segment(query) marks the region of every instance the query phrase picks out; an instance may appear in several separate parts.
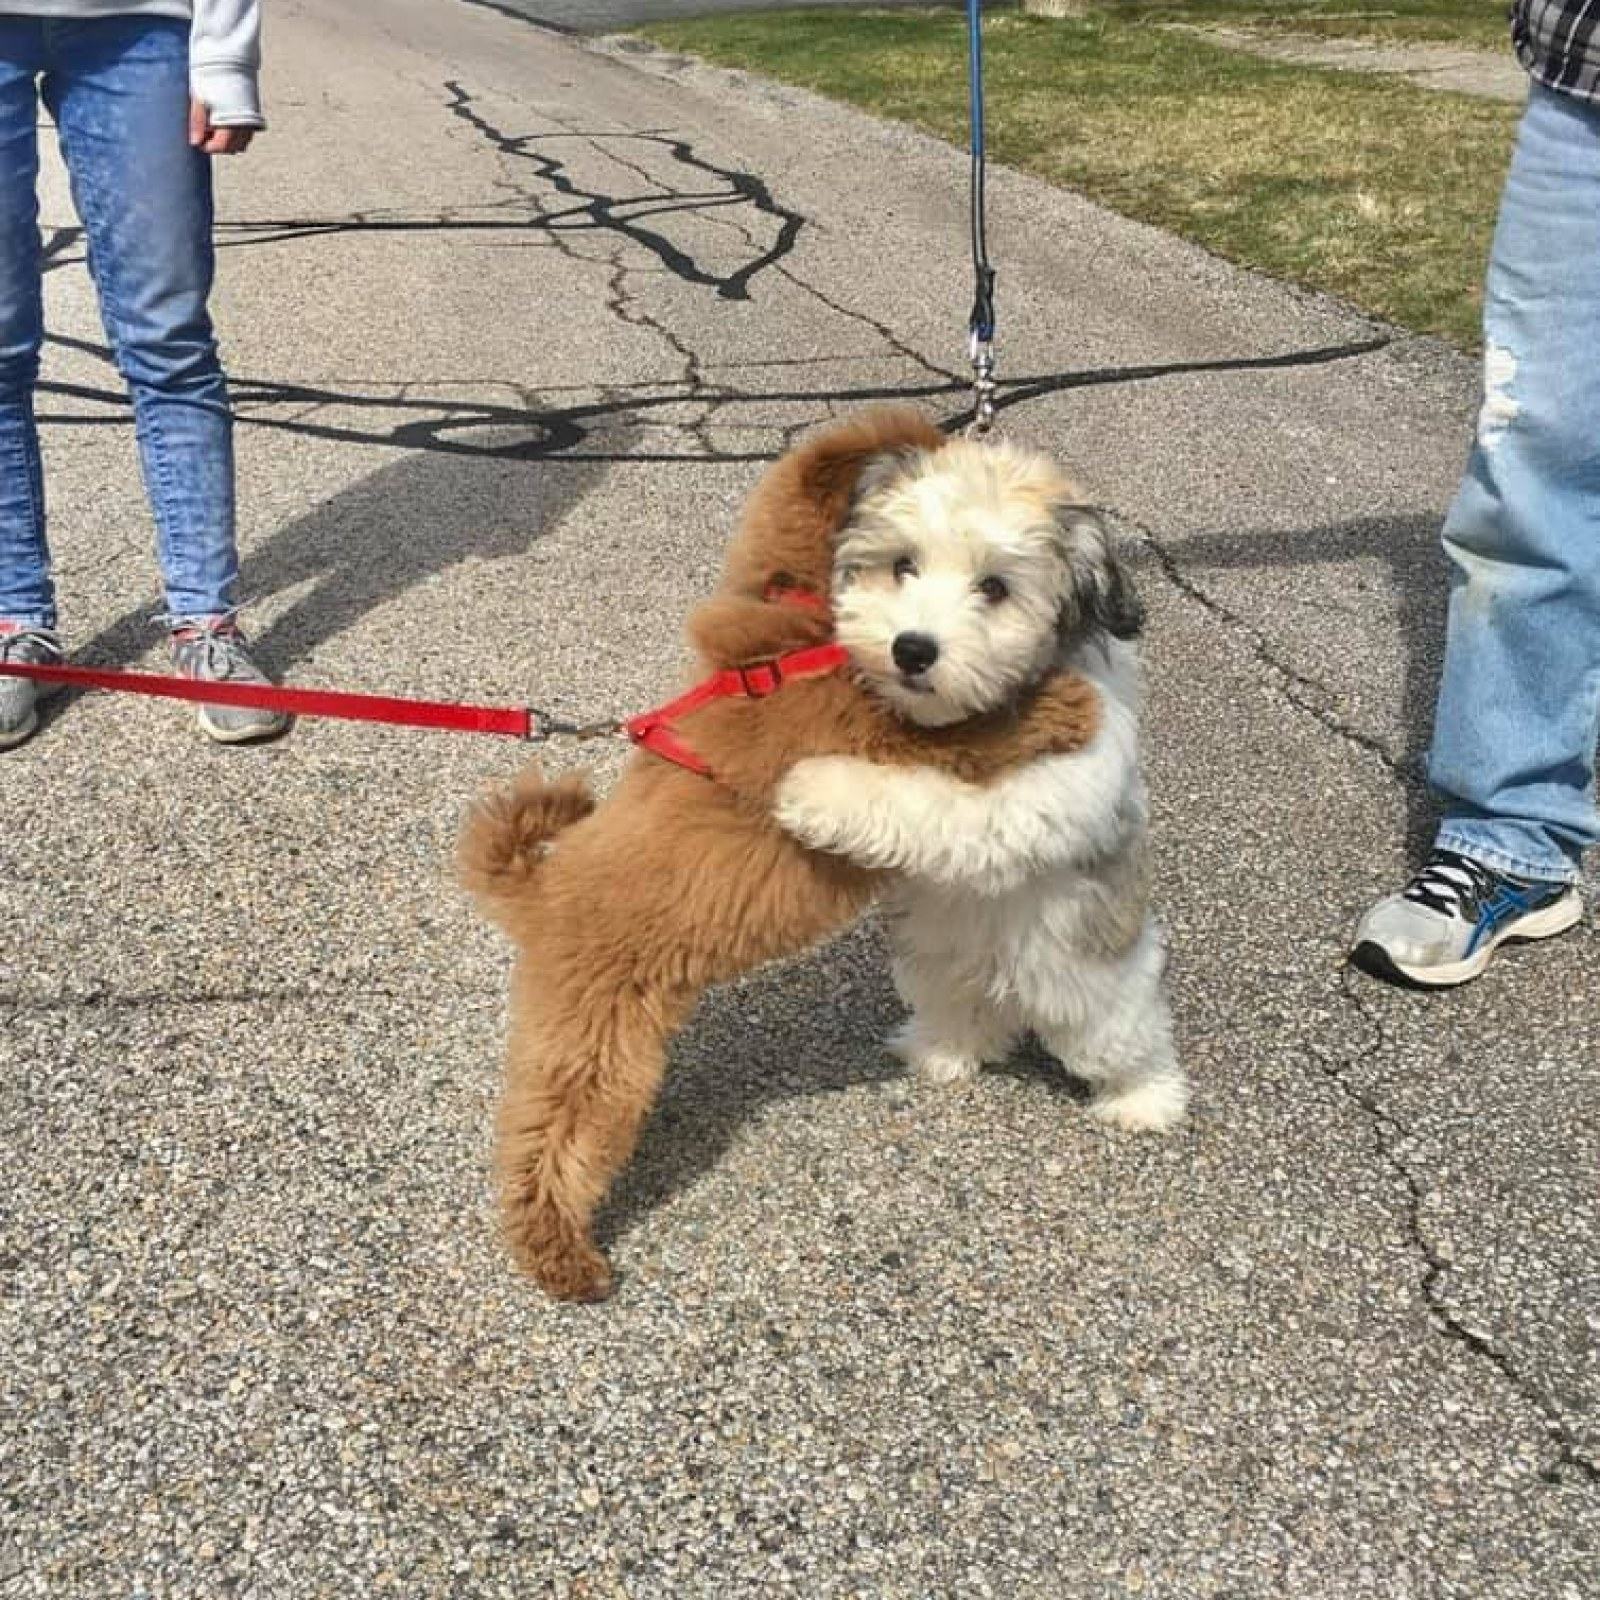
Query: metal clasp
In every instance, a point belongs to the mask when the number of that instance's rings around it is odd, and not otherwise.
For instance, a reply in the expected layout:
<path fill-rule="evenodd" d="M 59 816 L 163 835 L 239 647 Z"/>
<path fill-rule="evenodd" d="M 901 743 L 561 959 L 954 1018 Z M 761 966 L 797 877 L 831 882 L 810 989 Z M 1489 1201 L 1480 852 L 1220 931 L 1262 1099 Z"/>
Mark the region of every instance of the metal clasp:
<path fill-rule="evenodd" d="M 968 430 L 971 435 L 981 437 L 992 429 L 995 416 L 995 399 L 997 386 L 993 376 L 995 363 L 993 338 L 982 338 L 975 330 L 970 336 L 969 353 L 974 373 L 973 384 L 973 418 Z"/>
<path fill-rule="evenodd" d="M 542 744 L 553 738 L 566 738 L 581 742 L 585 742 L 617 735 L 625 731 L 625 724 L 614 719 L 579 722 L 557 717 L 537 708 L 531 708 L 528 741 Z"/>

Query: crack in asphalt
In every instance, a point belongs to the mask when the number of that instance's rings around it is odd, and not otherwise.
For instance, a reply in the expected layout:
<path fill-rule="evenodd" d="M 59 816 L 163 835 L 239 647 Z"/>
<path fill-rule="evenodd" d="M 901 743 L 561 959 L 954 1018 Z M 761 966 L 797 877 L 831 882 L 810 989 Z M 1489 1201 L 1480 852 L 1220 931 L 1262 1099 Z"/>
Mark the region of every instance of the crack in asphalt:
<path fill-rule="evenodd" d="M 597 226 L 620 235 L 608 259 L 605 308 L 617 322 L 648 332 L 667 346 L 681 364 L 680 394 L 658 398 L 665 404 L 699 404 L 699 415 L 682 430 L 707 459 L 719 455 L 709 430 L 723 397 L 710 392 L 699 353 L 671 327 L 648 311 L 629 287 L 628 277 L 639 270 L 625 259 L 627 244 L 641 245 L 681 281 L 713 288 L 726 300 L 749 300 L 749 284 L 763 268 L 776 265 L 792 248 L 805 219 L 775 203 L 764 183 L 752 175 L 722 168 L 695 155 L 689 142 L 651 131 L 596 135 L 565 127 L 559 137 L 580 140 L 603 158 L 634 174 L 652 193 L 624 198 L 577 186 L 560 161 L 535 146 L 537 135 L 511 136 L 478 112 L 473 95 L 459 81 L 446 80 L 447 110 L 485 138 L 499 155 L 533 161 L 538 177 L 564 196 L 588 201 L 582 212 Z M 638 214 L 659 215 L 658 202 L 707 216 L 706 205 L 726 204 L 730 197 L 753 204 L 758 213 L 781 218 L 778 240 L 764 251 L 743 228 L 739 233 L 757 252 L 730 276 L 720 278 L 655 231 L 637 227 Z M 680 164 L 727 180 L 729 193 L 687 194 L 666 187 L 641 164 L 606 147 L 632 138 L 666 147 Z M 552 217 L 539 195 L 519 184 L 506 185 L 547 224 Z M 569 258 L 579 258 L 557 231 L 551 239 Z M 617 217 L 621 207 L 634 208 L 627 218 Z M 729 398 L 741 398 L 735 388 Z"/>
<path fill-rule="evenodd" d="M 855 322 L 871 331 L 894 353 L 915 365 L 931 378 L 944 380 L 955 389 L 965 388 L 972 380 L 957 371 L 940 365 L 906 343 L 885 323 L 860 310 L 845 305 L 829 296 L 817 286 L 802 278 L 790 266 L 782 265 L 777 268 L 778 274 L 802 292 L 835 314 Z"/>
<path fill-rule="evenodd" d="M 1274 649 L 1268 637 L 1189 576 L 1173 551 L 1147 524 L 1104 507 L 1115 522 L 1131 531 L 1139 543 L 1148 549 L 1169 584 L 1229 630 L 1248 640 L 1252 659 L 1267 669 L 1284 699 L 1347 744 L 1374 757 L 1391 777 L 1410 787 L 1420 786 L 1423 779 L 1414 764 L 1396 756 L 1382 740 L 1338 716 L 1332 707 L 1336 692 L 1283 659 Z"/>
<path fill-rule="evenodd" d="M 782 260 L 792 249 L 807 219 L 776 202 L 764 182 L 754 174 L 734 168 L 724 168 L 696 154 L 690 141 L 655 132 L 603 132 L 594 134 L 563 127 L 560 133 L 513 135 L 501 130 L 477 109 L 475 97 L 456 80 L 445 81 L 450 114 L 467 124 L 504 156 L 533 163 L 538 177 L 564 197 L 580 202 L 565 211 L 543 214 L 547 223 L 571 216 L 587 219 L 587 225 L 613 233 L 653 254 L 671 273 L 686 282 L 713 289 L 724 300 L 749 300 L 749 284 L 760 272 Z M 642 196 L 617 196 L 582 188 L 570 175 L 566 163 L 540 145 L 540 140 L 575 139 L 600 149 L 597 140 L 658 146 L 682 166 L 725 186 L 700 193 L 667 190 L 654 180 L 648 180 L 659 192 Z M 730 274 L 720 275 L 699 264 L 689 253 L 660 233 L 640 224 L 638 217 L 654 215 L 654 206 L 664 200 L 681 203 L 696 211 L 715 206 L 746 205 L 778 222 L 776 241 Z"/>
<path fill-rule="evenodd" d="M 683 402 L 700 404 L 700 415 L 683 429 L 706 456 L 715 456 L 717 447 L 709 434 L 709 426 L 718 407 L 717 399 L 709 395 L 699 354 L 681 339 L 675 331 L 646 311 L 629 292 L 626 282 L 630 272 L 619 250 L 612 259 L 607 288 L 606 309 L 619 322 L 648 331 L 662 340 L 683 363 L 683 374 L 678 381 L 684 388 Z"/>
<path fill-rule="evenodd" d="M 636 229 L 619 227 L 629 241 L 642 244 L 682 281 L 717 287 L 722 298 L 749 300 L 749 284 L 767 268 L 827 311 L 868 329 L 892 352 L 938 383 L 938 392 L 957 392 L 964 382 L 956 372 L 932 362 L 898 336 L 886 323 L 837 301 L 799 275 L 786 261 L 807 219 L 775 200 L 764 181 L 739 169 L 719 166 L 696 154 L 688 142 L 654 129 L 592 134 L 563 124 L 559 137 L 583 140 L 595 153 L 635 176 L 650 193 L 623 198 L 577 187 L 561 163 L 537 146 L 539 135 L 511 136 L 478 111 L 473 94 L 457 80 L 446 80 L 447 109 L 483 135 L 498 153 L 534 161 L 539 178 L 552 184 L 563 197 L 586 199 L 593 220 L 605 227 L 619 207 L 647 207 L 662 201 L 692 211 L 699 220 L 735 233 L 751 253 L 744 265 L 723 280 L 694 262 L 687 252 L 649 232 L 642 238 Z M 610 260 L 606 308 L 619 321 L 645 329 L 662 339 L 684 363 L 685 399 L 703 402 L 705 410 L 685 431 L 708 455 L 716 453 L 709 433 L 721 404 L 760 397 L 737 389 L 714 393 L 706 383 L 700 355 L 673 329 L 647 311 L 628 287 L 629 267 L 621 244 Z M 781 219 L 778 239 L 768 247 L 738 215 L 723 213 L 728 195 L 685 193 L 664 184 L 648 167 L 611 146 L 632 140 L 666 148 L 679 164 L 723 178 L 738 198 L 751 200 L 756 214 Z M 778 425 L 781 454 L 816 418 Z M 538 195 L 522 189 L 523 198 L 548 221 Z M 820 393 L 814 397 L 831 413 L 834 397 Z"/>
<path fill-rule="evenodd" d="M 347 985 L 188 990 L 183 992 L 150 991 L 121 994 L 106 990 L 39 997 L 0 997 L 0 1019 L 82 1012 L 108 1013 L 195 1009 L 221 1005 L 316 1004 L 349 999 L 399 1000 L 407 998 L 407 990 L 381 985 L 355 984 Z M 504 985 L 456 986 L 449 991 L 452 998 L 503 999 Z"/>
<path fill-rule="evenodd" d="M 1550 1398 L 1521 1369 L 1512 1354 L 1470 1326 L 1448 1305 L 1443 1288 L 1450 1266 L 1423 1227 L 1423 1206 L 1430 1191 L 1402 1148 L 1414 1137 L 1412 1129 L 1349 1075 L 1357 1063 L 1382 1057 L 1391 1048 L 1383 1021 L 1359 993 L 1358 980 L 1347 965 L 1341 968 L 1338 997 L 1365 1023 L 1370 1036 L 1341 1056 L 1330 1055 L 1308 1044 L 1307 1051 L 1317 1071 L 1371 1125 L 1378 1155 L 1399 1179 L 1405 1193 L 1405 1232 L 1423 1267 L 1420 1286 L 1430 1322 L 1443 1335 L 1495 1369 L 1512 1390 L 1537 1413 L 1555 1448 L 1554 1460 L 1541 1471 L 1542 1480 L 1557 1485 L 1571 1477 L 1600 1488 L 1600 1464 L 1586 1454 Z M 1375 757 L 1389 774 L 1407 787 L 1421 785 L 1421 774 L 1396 757 L 1379 740 L 1337 717 L 1328 704 L 1332 691 L 1279 657 L 1265 636 L 1189 577 L 1170 548 L 1143 524 L 1111 512 L 1151 552 L 1168 583 L 1227 630 L 1248 640 L 1251 659 L 1267 668 L 1282 697 L 1344 743 Z"/>
<path fill-rule="evenodd" d="M 1350 1077 L 1351 1069 L 1361 1061 L 1382 1056 L 1390 1049 L 1388 1034 L 1381 1018 L 1359 993 L 1360 980 L 1347 965 L 1341 968 L 1340 995 L 1371 1032 L 1367 1043 L 1355 1047 L 1343 1058 L 1331 1057 L 1308 1045 L 1308 1052 L 1320 1075 L 1369 1120 L 1378 1152 L 1404 1186 L 1406 1232 L 1424 1267 L 1420 1284 L 1430 1321 L 1443 1335 L 1495 1369 L 1512 1390 L 1538 1414 L 1555 1447 L 1555 1457 L 1539 1474 L 1546 1483 L 1560 1484 L 1574 1478 L 1592 1487 L 1600 1487 L 1600 1464 L 1585 1453 L 1548 1394 L 1522 1371 L 1514 1357 L 1488 1336 L 1471 1327 L 1448 1305 L 1443 1287 L 1450 1265 L 1424 1229 L 1422 1213 L 1429 1190 L 1402 1150 L 1414 1136 L 1410 1127 Z"/>

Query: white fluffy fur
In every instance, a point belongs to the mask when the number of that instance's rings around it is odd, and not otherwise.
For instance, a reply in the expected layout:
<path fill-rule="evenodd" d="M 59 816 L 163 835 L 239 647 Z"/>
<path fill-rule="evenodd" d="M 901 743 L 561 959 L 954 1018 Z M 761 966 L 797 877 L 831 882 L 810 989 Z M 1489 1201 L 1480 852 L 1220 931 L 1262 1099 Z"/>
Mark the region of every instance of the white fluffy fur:
<path fill-rule="evenodd" d="M 1161 982 L 1165 961 L 1161 938 L 1145 904 L 1146 804 L 1139 768 L 1140 673 L 1136 652 L 1101 626 L 1096 609 L 1109 591 L 1131 600 L 1098 524 L 1075 507 L 1072 489 L 1044 459 L 1009 448 L 962 443 L 872 479 L 841 544 L 835 596 L 840 636 L 875 689 L 918 720 L 934 725 L 1001 704 L 1052 666 L 1081 672 L 1101 690 L 1102 726 L 1081 752 L 1041 759 L 983 788 L 925 769 L 890 768 L 843 756 L 797 763 L 779 790 L 779 824 L 807 844 L 898 875 L 886 904 L 898 987 L 913 1013 L 897 1048 L 927 1081 L 965 1081 L 1029 1029 L 1093 1088 L 1094 1114 L 1126 1128 L 1167 1128 L 1183 1116 L 1189 1090 L 1175 1059 Z M 892 640 L 909 629 L 938 642 L 938 661 L 910 679 L 893 665 Z M 1001 600 L 978 586 L 996 576 L 1006 585 Z"/>

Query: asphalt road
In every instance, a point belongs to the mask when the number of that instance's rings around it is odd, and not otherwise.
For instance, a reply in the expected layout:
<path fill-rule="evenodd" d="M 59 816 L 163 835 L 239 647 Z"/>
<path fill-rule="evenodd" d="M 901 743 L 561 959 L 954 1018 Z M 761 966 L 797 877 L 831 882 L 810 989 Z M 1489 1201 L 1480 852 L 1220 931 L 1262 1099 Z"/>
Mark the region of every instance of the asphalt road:
<path fill-rule="evenodd" d="M 522 752 L 489 740 L 307 723 L 270 750 L 215 751 L 165 704 L 77 699 L 0 766 L 0 1596 L 923 1597 L 1589 1600 L 1600 1560 L 1600 1102 L 1595 927 L 1504 960 L 1467 992 L 1423 999 L 1345 976 L 1339 955 L 1358 910 L 1397 880 L 1427 828 L 1415 771 L 1438 665 L 1443 578 L 1434 533 L 1462 462 L 1476 395 L 1471 365 L 1004 172 L 991 183 L 1009 429 L 1068 460 L 1124 531 L 1151 614 L 1149 756 L 1178 1038 L 1199 1090 L 1193 1125 L 1164 1142 L 1094 1128 L 1049 1063 L 1025 1060 L 954 1097 L 913 1091 L 877 1047 L 896 1014 L 873 928 L 711 997 L 678 1045 L 665 1098 L 605 1224 L 622 1287 L 602 1309 L 555 1309 L 509 1272 L 495 1240 L 486 1169 L 508 955 L 449 885 L 446 862 L 463 805 Z M 609 713 L 650 705 L 677 679 L 679 628 L 760 465 L 805 426 L 882 393 L 960 407 L 967 277 L 962 153 L 794 94 L 436 0 L 283 0 L 271 18 L 268 137 L 222 172 L 220 321 L 236 388 L 248 620 L 270 662 L 298 682 Z M 106 358 L 61 173 L 51 158 L 45 419 L 58 580 L 79 659 L 152 663 L 153 562 L 127 416 Z"/>

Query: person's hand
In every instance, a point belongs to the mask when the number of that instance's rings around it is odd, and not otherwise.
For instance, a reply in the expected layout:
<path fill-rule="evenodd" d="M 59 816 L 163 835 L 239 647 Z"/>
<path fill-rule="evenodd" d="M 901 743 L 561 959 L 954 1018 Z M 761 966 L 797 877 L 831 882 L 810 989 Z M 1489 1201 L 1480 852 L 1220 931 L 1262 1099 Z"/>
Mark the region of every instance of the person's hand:
<path fill-rule="evenodd" d="M 191 99 L 189 117 L 189 143 L 207 155 L 239 154 L 247 149 L 256 130 L 248 126 L 214 126 L 211 122 L 209 108 L 199 99 Z"/>

